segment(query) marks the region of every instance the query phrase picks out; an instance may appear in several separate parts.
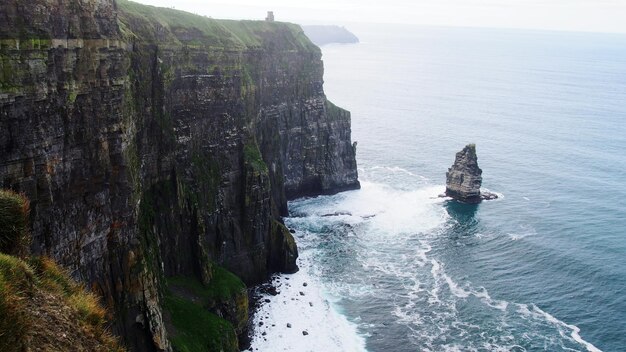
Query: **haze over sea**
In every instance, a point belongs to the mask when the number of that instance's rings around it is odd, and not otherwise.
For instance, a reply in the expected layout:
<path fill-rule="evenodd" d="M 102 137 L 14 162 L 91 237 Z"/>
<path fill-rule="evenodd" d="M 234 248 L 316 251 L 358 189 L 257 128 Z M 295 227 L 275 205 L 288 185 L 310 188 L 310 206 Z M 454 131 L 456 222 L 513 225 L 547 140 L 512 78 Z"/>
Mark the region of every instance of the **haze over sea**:
<path fill-rule="evenodd" d="M 280 295 L 267 297 L 255 318 L 256 330 L 252 347 L 262 351 L 626 351 L 626 35 L 486 29 L 357 25 L 349 27 L 361 40 L 361 44 L 323 46 L 326 94 L 332 101 L 352 112 L 353 140 L 358 141 L 357 154 L 362 190 L 293 201 L 286 224 L 295 231 L 300 253 L 300 273 L 275 277 Z M 462 205 L 436 197 L 445 189 L 445 172 L 466 143 L 476 143 L 485 188 L 504 196 L 500 199 L 475 206 Z"/>

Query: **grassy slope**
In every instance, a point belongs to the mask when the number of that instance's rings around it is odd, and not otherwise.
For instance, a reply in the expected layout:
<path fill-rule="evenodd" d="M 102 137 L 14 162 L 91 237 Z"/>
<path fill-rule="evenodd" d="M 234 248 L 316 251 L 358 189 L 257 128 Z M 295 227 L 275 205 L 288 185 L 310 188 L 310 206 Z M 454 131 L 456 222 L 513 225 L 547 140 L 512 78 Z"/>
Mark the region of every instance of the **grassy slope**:
<path fill-rule="evenodd" d="M 44 257 L 26 257 L 30 236 L 28 232 L 29 201 L 22 195 L 8 190 L 0 190 L 0 351 L 20 351 L 31 350 L 58 351 L 75 350 L 79 345 L 83 350 L 96 351 L 122 351 L 116 339 L 109 334 L 106 328 L 106 311 L 102 308 L 96 295 L 86 291 L 84 287 L 73 281 L 66 272 L 49 259 Z"/>
<path fill-rule="evenodd" d="M 30 245 L 30 236 L 28 230 L 28 220 L 30 204 L 28 200 L 24 196 L 9 190 L 4 190 L 0 189 L 0 252 L 15 255 L 23 255 L 27 253 Z"/>
<path fill-rule="evenodd" d="M 230 322 L 208 311 L 209 307 L 218 302 L 233 300 L 237 295 L 246 294 L 246 286 L 237 276 L 218 266 L 214 266 L 212 279 L 210 285 L 204 285 L 197 280 L 186 277 L 175 277 L 168 279 L 168 285 L 170 289 L 166 295 L 164 306 L 173 329 L 168 329 L 171 335 L 171 341 L 175 350 L 184 352 L 201 351 L 238 351 L 237 335 L 233 326 Z M 247 306 L 245 312 L 247 316 Z"/>
<path fill-rule="evenodd" d="M 272 41 L 272 46 L 277 49 L 288 50 L 319 51 L 318 47 L 311 43 L 299 25 L 281 22 L 251 21 L 219 20 L 168 8 L 163 8 L 145 5 L 126 0 L 118 0 L 120 24 L 125 34 L 135 39 L 162 44 L 180 44 L 227 48 L 228 49 L 253 49 L 268 48 L 268 42 Z"/>
<path fill-rule="evenodd" d="M 26 260 L 0 253 L 0 351 L 40 350 L 45 351 L 63 351 L 76 350 L 77 346 L 90 351 L 123 351 L 116 339 L 106 330 L 106 312 L 101 306 L 97 297 L 75 282 L 49 258 L 35 257 Z"/>

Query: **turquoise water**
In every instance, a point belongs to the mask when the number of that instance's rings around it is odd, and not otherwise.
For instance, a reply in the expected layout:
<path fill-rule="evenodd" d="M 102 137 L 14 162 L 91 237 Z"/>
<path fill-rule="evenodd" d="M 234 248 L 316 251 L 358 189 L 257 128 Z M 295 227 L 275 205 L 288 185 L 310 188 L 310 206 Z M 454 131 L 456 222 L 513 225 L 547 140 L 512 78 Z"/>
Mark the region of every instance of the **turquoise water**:
<path fill-rule="evenodd" d="M 325 90 L 329 99 L 352 112 L 353 139 L 358 141 L 357 154 L 362 190 L 291 202 L 287 225 L 295 229 L 301 255 L 301 272 L 291 278 L 295 281 L 310 280 L 329 315 L 308 317 L 331 322 L 327 330 L 320 329 L 314 339 L 331 339 L 326 350 L 413 351 L 626 351 L 626 36 L 615 35 L 527 31 L 386 26 L 353 26 L 353 30 L 362 41 L 359 45 L 333 45 L 324 47 Z M 444 191 L 445 173 L 457 153 L 466 143 L 476 143 L 485 188 L 502 195 L 502 199 L 473 206 L 457 204 L 436 196 Z M 299 340 L 281 341 L 287 334 L 269 331 L 275 350 L 320 350 Z M 290 285 L 283 286 L 285 307 L 289 305 Z M 265 308 L 269 315 L 282 308 L 277 304 Z"/>

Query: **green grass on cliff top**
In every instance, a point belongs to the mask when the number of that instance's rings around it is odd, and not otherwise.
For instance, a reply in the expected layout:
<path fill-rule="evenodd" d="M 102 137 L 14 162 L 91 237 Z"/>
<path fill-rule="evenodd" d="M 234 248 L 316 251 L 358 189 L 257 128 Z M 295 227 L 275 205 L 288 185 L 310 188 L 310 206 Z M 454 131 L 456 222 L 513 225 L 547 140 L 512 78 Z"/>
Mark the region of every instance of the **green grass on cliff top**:
<path fill-rule="evenodd" d="M 139 39 L 161 43 L 181 43 L 189 45 L 210 46 L 215 46 L 227 48 L 257 48 L 270 46 L 279 50 L 291 50 L 320 51 L 307 37 L 299 25 L 281 22 L 219 20 L 174 9 L 149 6 L 126 0 L 117 0 L 122 31 L 127 35 L 134 36 Z"/>

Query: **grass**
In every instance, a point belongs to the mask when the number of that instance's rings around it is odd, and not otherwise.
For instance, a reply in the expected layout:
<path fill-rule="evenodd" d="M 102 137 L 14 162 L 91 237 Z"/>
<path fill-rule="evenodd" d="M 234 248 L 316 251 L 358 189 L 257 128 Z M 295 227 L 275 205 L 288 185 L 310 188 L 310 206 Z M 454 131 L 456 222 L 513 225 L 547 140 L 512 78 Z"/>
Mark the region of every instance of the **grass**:
<path fill-rule="evenodd" d="M 214 264 L 211 281 L 209 285 L 205 285 L 193 278 L 178 276 L 168 278 L 168 284 L 182 287 L 191 291 L 196 295 L 205 300 L 222 301 L 228 300 L 232 297 L 246 290 L 246 286 L 238 277 L 227 270 Z"/>
<path fill-rule="evenodd" d="M 86 350 L 103 351 L 122 351 L 118 341 L 106 330 L 106 311 L 100 304 L 98 297 L 70 278 L 69 274 L 48 257 L 27 257 L 29 241 L 28 225 L 29 202 L 25 197 L 12 191 L 0 190 L 0 236 L 2 251 L 0 255 L 0 351 L 45 350 L 67 350 L 77 347 L 70 344 L 80 342 Z M 65 340 L 58 336 L 69 336 Z"/>
<path fill-rule="evenodd" d="M 10 190 L 0 190 L 0 252 L 10 254 L 22 256 L 26 255 L 29 250 L 31 238 L 29 232 L 29 225 L 28 218 L 30 210 L 30 204 L 28 199 L 23 195 Z"/>
<path fill-rule="evenodd" d="M 165 296 L 165 308 L 170 314 L 172 323 L 176 329 L 176 333 L 170 338 L 175 351 L 183 352 L 218 351 L 238 351 L 238 346 L 236 334 L 231 324 L 227 321 L 208 311 L 203 307 L 197 304 L 183 298 L 169 294 Z"/>
<path fill-rule="evenodd" d="M 171 332 L 171 341 L 176 351 L 238 351 L 237 331 L 241 331 L 245 327 L 248 311 L 246 286 L 239 278 L 227 270 L 216 265 L 213 265 L 211 281 L 208 285 L 204 285 L 196 278 L 178 276 L 167 279 L 169 290 L 165 298 L 165 309 L 169 313 L 171 322 L 176 330 Z M 211 312 L 216 306 L 231 307 L 234 311 L 221 311 L 228 320 L 218 316 Z"/>
<path fill-rule="evenodd" d="M 98 297 L 70 278 L 65 270 L 60 267 L 51 259 L 44 257 L 34 257 L 26 261 L 10 255 L 0 254 L 0 351 L 19 350 L 38 348 L 45 350 L 62 350 L 68 348 L 67 341 L 79 341 L 92 350 L 123 351 L 117 340 L 106 329 L 106 310 L 101 306 Z M 61 335 L 71 336 L 67 340 L 59 339 Z"/>
<path fill-rule="evenodd" d="M 25 348 L 27 334 L 31 326 L 25 306 L 24 301 L 24 294 L 28 281 L 28 277 L 33 277 L 33 273 L 17 258 L 0 253 L 0 350 L 4 351 L 13 350 L 21 350 Z"/>
<path fill-rule="evenodd" d="M 100 304 L 96 296 L 92 294 L 81 292 L 77 292 L 77 293 L 69 297 L 68 301 L 70 306 L 74 307 L 78 313 L 81 320 L 92 327 L 98 327 L 105 323 L 106 311 Z"/>
<path fill-rule="evenodd" d="M 69 296 L 79 291 L 79 285 L 72 281 L 69 277 L 68 273 L 60 267 L 49 258 L 45 257 L 34 257 L 29 260 L 30 265 L 38 274 L 39 284 L 51 291 L 63 292 L 64 296 Z"/>
<path fill-rule="evenodd" d="M 81 321 L 93 327 L 97 327 L 103 325 L 106 321 L 106 310 L 101 306 L 98 298 L 95 294 L 86 291 L 84 287 L 71 279 L 68 273 L 48 257 L 34 257 L 29 260 L 31 266 L 37 274 L 38 278 L 38 284 L 50 291 L 60 293 L 67 299 L 68 305 L 72 307 L 77 312 Z"/>
<path fill-rule="evenodd" d="M 280 49 L 291 50 L 320 51 L 307 37 L 299 25 L 279 22 L 219 20 L 174 9 L 149 6 L 126 0 L 118 0 L 118 7 L 120 11 L 121 26 L 125 35 L 139 39 L 174 44 L 182 43 L 192 46 L 212 46 L 233 49 L 256 48 L 263 47 L 268 40 L 272 40 Z M 155 37 L 158 32 L 159 38 Z"/>

